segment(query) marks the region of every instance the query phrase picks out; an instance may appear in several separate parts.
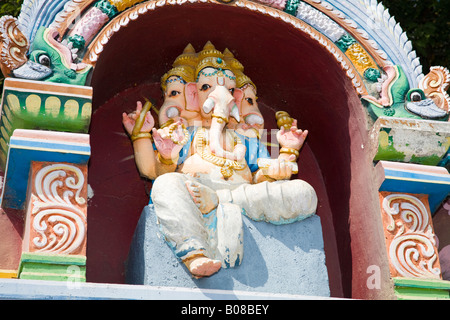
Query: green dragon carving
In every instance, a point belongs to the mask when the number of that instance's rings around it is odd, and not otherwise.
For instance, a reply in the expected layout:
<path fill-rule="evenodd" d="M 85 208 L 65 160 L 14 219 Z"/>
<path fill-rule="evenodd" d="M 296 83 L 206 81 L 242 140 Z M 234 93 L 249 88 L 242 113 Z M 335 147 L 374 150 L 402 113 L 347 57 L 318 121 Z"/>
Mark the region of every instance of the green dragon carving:
<path fill-rule="evenodd" d="M 372 117 L 376 120 L 377 118 L 382 116 L 418 119 L 444 120 L 449 117 L 446 111 L 438 107 L 431 98 L 427 98 L 423 90 L 417 88 L 411 89 L 406 75 L 401 66 L 388 66 L 384 68 L 385 74 L 378 78 L 379 94 L 378 98 L 368 95 L 362 97 L 362 102 L 366 104 Z"/>
<path fill-rule="evenodd" d="M 55 30 L 43 27 L 38 30 L 29 51 L 29 56 L 28 61 L 17 69 L 11 70 L 14 77 L 32 80 L 38 80 L 61 83 L 79 85 L 85 85 L 87 78 L 92 67 L 81 63 L 75 63 L 72 48 L 70 48 L 70 43 L 67 45 L 59 42 L 55 39 L 58 34 Z"/>

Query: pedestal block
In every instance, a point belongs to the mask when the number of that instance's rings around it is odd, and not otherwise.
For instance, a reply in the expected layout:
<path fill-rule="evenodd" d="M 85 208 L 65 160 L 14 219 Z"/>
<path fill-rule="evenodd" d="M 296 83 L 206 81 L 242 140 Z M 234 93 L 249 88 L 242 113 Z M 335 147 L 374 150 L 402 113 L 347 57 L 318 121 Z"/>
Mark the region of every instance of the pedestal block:
<path fill-rule="evenodd" d="M 241 291 L 264 292 L 328 297 L 330 295 L 320 219 L 317 215 L 305 220 L 286 225 L 278 226 L 263 222 L 255 222 L 244 216 L 244 254 L 240 266 L 232 268 L 223 268 L 217 273 L 209 277 L 197 279 L 193 278 L 180 260 L 176 258 L 172 251 L 165 242 L 156 221 L 153 204 L 145 207 L 139 220 L 131 246 L 127 264 L 126 276 L 127 283 L 167 287 L 197 288 Z"/>

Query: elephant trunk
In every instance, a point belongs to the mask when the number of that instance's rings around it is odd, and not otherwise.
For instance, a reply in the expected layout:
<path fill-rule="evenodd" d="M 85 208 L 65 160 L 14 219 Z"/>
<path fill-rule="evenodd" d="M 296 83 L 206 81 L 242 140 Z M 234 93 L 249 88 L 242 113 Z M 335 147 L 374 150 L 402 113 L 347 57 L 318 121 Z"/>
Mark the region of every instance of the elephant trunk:
<path fill-rule="evenodd" d="M 203 110 L 207 113 L 213 111 L 209 135 L 210 139 L 210 144 L 209 144 L 211 152 L 217 156 L 234 161 L 241 161 L 245 155 L 245 146 L 241 145 L 237 145 L 232 152 L 224 150 L 222 137 L 225 137 L 225 128 L 231 114 L 239 123 L 239 111 L 235 103 L 235 99 L 227 89 L 223 86 L 217 86 L 215 90 L 209 95 L 203 106 Z"/>

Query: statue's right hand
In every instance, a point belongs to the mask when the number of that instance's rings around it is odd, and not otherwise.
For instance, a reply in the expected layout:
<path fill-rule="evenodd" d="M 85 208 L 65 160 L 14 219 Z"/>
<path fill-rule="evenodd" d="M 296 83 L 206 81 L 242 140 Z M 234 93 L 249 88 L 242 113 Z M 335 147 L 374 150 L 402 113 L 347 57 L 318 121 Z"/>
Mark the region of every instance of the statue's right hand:
<path fill-rule="evenodd" d="M 132 135 L 137 119 L 139 119 L 142 109 L 142 103 L 138 100 L 136 110 L 129 114 L 123 113 L 122 117 L 122 121 L 125 128 L 125 129 L 129 135 Z M 145 118 L 141 128 L 139 132 L 151 132 L 154 126 L 155 122 L 153 117 L 150 112 L 151 111 L 148 111 L 145 116 Z"/>

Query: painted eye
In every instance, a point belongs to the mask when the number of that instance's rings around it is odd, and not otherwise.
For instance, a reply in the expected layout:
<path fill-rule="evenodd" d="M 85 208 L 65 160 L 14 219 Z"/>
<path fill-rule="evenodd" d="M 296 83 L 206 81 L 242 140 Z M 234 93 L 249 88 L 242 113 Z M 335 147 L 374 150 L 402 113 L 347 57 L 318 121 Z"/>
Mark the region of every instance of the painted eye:
<path fill-rule="evenodd" d="M 230 88 L 232 89 L 229 89 L 230 92 L 233 96 L 235 89 L 235 88 Z"/>
<path fill-rule="evenodd" d="M 45 54 L 41 54 L 38 58 L 39 65 L 40 64 L 44 66 L 49 67 L 50 67 L 50 60 L 49 56 Z"/>
<path fill-rule="evenodd" d="M 169 95 L 169 97 L 174 97 L 180 94 L 181 94 L 181 92 L 174 90 L 172 90 Z"/>
<path fill-rule="evenodd" d="M 422 95 L 418 92 L 412 92 L 410 96 L 410 100 L 414 102 L 418 102 L 422 100 Z"/>
<path fill-rule="evenodd" d="M 251 105 L 255 104 L 254 103 L 252 98 L 246 98 L 245 100 Z"/>
<path fill-rule="evenodd" d="M 200 90 L 202 91 L 206 91 L 212 87 L 208 84 L 203 84 Z"/>

